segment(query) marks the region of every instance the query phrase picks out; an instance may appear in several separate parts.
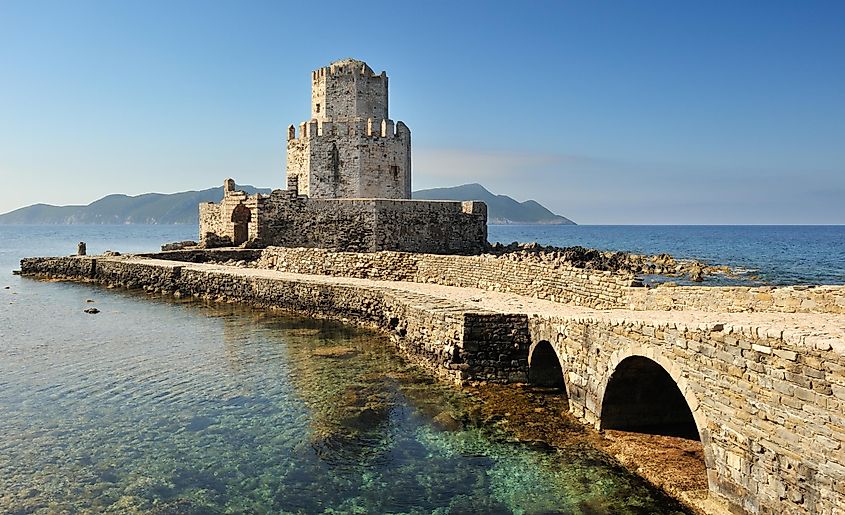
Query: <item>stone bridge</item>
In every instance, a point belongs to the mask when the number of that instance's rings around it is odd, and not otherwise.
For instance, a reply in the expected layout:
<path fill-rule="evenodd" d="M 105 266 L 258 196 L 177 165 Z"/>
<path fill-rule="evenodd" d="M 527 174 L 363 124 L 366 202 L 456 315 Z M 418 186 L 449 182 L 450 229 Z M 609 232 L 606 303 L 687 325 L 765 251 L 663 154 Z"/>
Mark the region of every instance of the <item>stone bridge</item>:
<path fill-rule="evenodd" d="M 774 289 L 632 288 L 607 275 L 555 269 L 547 273 L 567 279 L 552 283 L 536 279 L 537 270 L 526 268 L 529 278 L 520 282 L 519 269 L 505 271 L 512 282 L 498 287 L 466 282 L 488 280 L 505 265 L 490 257 L 491 265 L 476 257 L 437 256 L 430 259 L 452 261 L 427 268 L 423 258 L 394 253 L 319 255 L 309 251 L 278 251 L 269 262 L 264 254 L 249 268 L 202 262 L 195 255 L 161 254 L 169 260 L 134 257 L 53 258 L 23 260 L 23 274 L 58 277 L 217 299 L 230 299 L 290 309 L 307 314 L 340 318 L 379 328 L 392 334 L 402 353 L 441 376 L 457 380 L 517 381 L 565 388 L 573 415 L 596 428 L 684 436 L 702 441 L 710 497 L 749 513 L 845 513 L 845 308 L 845 287 Z M 534 285 L 538 299 L 521 294 Z"/>
<path fill-rule="evenodd" d="M 711 313 L 613 312 L 570 316 L 541 316 L 528 319 L 531 338 L 529 380 L 535 384 L 565 387 L 573 415 L 599 429 L 617 429 L 658 434 L 687 435 L 702 441 L 710 493 L 751 513 L 840 513 L 845 503 L 845 454 L 842 444 L 845 439 L 845 401 L 842 317 L 835 328 L 824 315 L 759 316 Z M 837 341 L 827 338 L 838 333 Z"/>

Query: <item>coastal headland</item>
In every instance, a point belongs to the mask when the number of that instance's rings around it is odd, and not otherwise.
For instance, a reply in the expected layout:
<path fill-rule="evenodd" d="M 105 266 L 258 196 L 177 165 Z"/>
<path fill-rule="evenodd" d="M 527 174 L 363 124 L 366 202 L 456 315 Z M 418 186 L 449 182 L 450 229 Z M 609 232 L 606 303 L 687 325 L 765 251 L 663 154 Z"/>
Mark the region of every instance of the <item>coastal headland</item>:
<path fill-rule="evenodd" d="M 583 423 L 624 440 L 619 434 L 664 435 L 700 441 L 708 490 L 685 490 L 653 475 L 652 479 L 675 496 L 708 513 L 724 508 L 754 513 L 836 513 L 845 500 L 845 324 L 845 287 L 644 287 L 628 272 L 576 263 L 542 253 L 504 252 L 467 256 L 393 252 L 345 252 L 317 249 L 271 247 L 264 249 L 195 249 L 140 255 L 83 256 L 23 259 L 20 272 L 26 276 L 77 281 L 285 309 L 310 316 L 334 318 L 388 332 L 404 356 L 444 379 L 481 389 L 493 383 L 530 385 L 564 390 L 568 412 Z M 648 478 L 648 466 L 632 463 Z"/>

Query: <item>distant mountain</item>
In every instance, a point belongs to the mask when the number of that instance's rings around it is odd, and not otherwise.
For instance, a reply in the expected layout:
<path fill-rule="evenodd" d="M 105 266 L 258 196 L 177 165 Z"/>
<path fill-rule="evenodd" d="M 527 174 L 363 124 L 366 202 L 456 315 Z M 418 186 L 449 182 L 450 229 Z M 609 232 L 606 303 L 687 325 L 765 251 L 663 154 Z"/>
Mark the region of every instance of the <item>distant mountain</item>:
<path fill-rule="evenodd" d="M 576 225 L 573 221 L 552 212 L 534 200 L 519 202 L 506 195 L 495 195 L 479 184 L 474 183 L 448 188 L 439 188 L 416 191 L 412 195 L 414 199 L 438 200 L 482 200 L 488 205 L 488 224 L 551 224 Z"/>
<path fill-rule="evenodd" d="M 223 186 L 199 191 L 191 191 L 169 194 L 151 193 L 134 196 L 115 194 L 109 195 L 85 206 L 55 206 L 43 204 L 37 204 L 15 210 L 0 216 L 0 224 L 188 224 L 198 224 L 198 204 L 204 202 L 219 202 L 223 197 Z M 270 189 L 242 185 L 237 188 L 250 194 L 261 193 L 269 193 Z"/>
<path fill-rule="evenodd" d="M 223 196 L 222 186 L 199 191 L 190 191 L 170 194 L 152 193 L 133 196 L 118 194 L 109 195 L 85 206 L 57 206 L 38 204 L 22 208 L 0 215 L 0 224 L 198 224 L 198 204 L 204 202 L 219 202 Z M 494 195 L 478 184 L 470 184 L 463 186 L 425 190 L 412 193 L 414 199 L 447 200 L 481 200 L 487 202 L 489 223 L 524 223 L 573 224 L 570 220 L 551 212 L 533 200 L 520 203 L 504 195 Z M 269 193 L 271 189 L 242 185 L 237 188 L 250 194 Z"/>

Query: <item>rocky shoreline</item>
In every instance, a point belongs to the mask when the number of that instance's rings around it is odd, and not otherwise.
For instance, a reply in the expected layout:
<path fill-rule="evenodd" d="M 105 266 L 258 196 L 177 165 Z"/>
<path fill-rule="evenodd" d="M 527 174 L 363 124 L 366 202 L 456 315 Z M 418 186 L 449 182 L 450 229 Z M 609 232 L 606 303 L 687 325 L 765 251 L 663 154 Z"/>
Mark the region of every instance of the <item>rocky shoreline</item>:
<path fill-rule="evenodd" d="M 496 243 L 489 246 L 488 253 L 498 258 L 513 261 L 530 261 L 548 264 L 564 264 L 587 270 L 597 270 L 632 276 L 655 275 L 673 278 L 688 278 L 690 282 L 700 283 L 705 281 L 706 277 L 719 275 L 730 277 L 736 277 L 730 267 L 709 265 L 699 260 L 676 258 L 668 254 L 650 255 L 643 255 L 631 253 L 603 251 L 579 246 L 565 247 L 545 246 L 536 242 L 526 243 L 515 242 L 505 245 Z"/>

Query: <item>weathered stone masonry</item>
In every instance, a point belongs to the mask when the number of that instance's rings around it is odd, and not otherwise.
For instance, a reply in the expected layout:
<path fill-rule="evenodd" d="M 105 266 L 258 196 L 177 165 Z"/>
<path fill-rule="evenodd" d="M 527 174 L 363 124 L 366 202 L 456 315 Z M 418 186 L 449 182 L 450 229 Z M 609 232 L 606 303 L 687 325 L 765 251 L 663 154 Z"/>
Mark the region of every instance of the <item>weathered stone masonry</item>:
<path fill-rule="evenodd" d="M 234 184 L 227 182 L 223 202 L 200 204 L 200 226 L 205 233 L 203 239 L 207 246 L 228 245 L 249 242 L 257 247 L 269 245 L 333 249 L 338 250 L 368 252 L 388 250 L 450 254 L 476 254 L 485 247 L 487 238 L 486 205 L 482 202 L 426 202 L 390 199 L 311 199 L 298 196 L 291 190 L 275 190 L 269 195 L 248 195 L 234 189 Z"/>
<path fill-rule="evenodd" d="M 411 137 L 409 128 L 401 121 L 395 124 L 388 116 L 388 79 L 385 72 L 377 74 L 364 62 L 346 58 L 312 72 L 311 120 L 301 123 L 298 137 L 294 125 L 289 126 L 287 140 L 287 176 L 298 178 L 299 193 L 312 198 L 384 198 L 407 199 L 411 197 Z"/>
<path fill-rule="evenodd" d="M 687 310 L 734 313 L 745 312 L 828 313 L 845 314 L 845 286 L 742 287 L 689 287 L 661 286 L 654 288 L 635 286 L 634 278 L 603 271 L 585 269 L 567 265 L 505 259 L 489 255 L 469 256 L 445 256 L 399 252 L 340 252 L 331 250 L 270 247 L 261 251 L 258 266 L 295 273 L 365 278 L 379 280 L 431 283 L 518 294 L 531 297 L 599 309 L 627 309 L 639 311 L 679 311 Z"/>
<path fill-rule="evenodd" d="M 845 367 L 842 354 L 787 341 L 760 331 L 759 327 L 690 326 L 668 321 L 631 320 L 614 311 L 612 317 L 530 318 L 532 342 L 550 341 L 560 360 L 573 414 L 601 429 L 608 413 L 602 410 L 611 379 L 626 358 L 641 356 L 656 363 L 671 376 L 692 412 L 703 447 L 711 492 L 752 513 L 837 513 L 845 499 Z M 629 408 L 638 413 L 638 424 L 649 426 L 648 412 L 631 399 Z"/>
<path fill-rule="evenodd" d="M 339 252 L 323 249 L 306 249 L 271 247 L 262 251 L 258 266 L 286 272 L 439 284 L 518 294 L 565 303 L 602 309 L 618 307 L 625 301 L 628 287 L 632 284 L 632 278 L 620 277 L 609 272 L 595 271 L 566 266 L 551 268 L 540 263 L 514 261 L 486 256 L 451 256 L 387 251 L 366 253 Z"/>
<path fill-rule="evenodd" d="M 524 382 L 533 366 L 532 350 L 549 341 L 559 359 L 572 412 L 584 422 L 602 428 L 607 421 L 637 415 L 637 423 L 645 426 L 663 416 L 647 398 L 628 397 L 622 409 L 607 400 L 626 388 L 651 381 L 645 374 L 634 384 L 617 385 L 632 361 L 651 364 L 668 374 L 689 409 L 704 448 L 711 494 L 751 513 L 840 513 L 845 501 L 845 344 L 840 315 L 822 312 L 817 304 L 814 312 L 734 314 L 714 311 L 639 311 L 616 309 L 601 311 L 536 300 L 526 303 L 526 308 L 505 312 L 485 307 L 485 299 L 501 294 L 459 289 L 434 296 L 411 284 L 339 277 L 295 275 L 277 271 L 148 259 L 75 257 L 23 260 L 22 273 L 29 275 L 48 275 L 211 298 L 231 299 L 295 310 L 301 313 L 345 319 L 390 332 L 404 354 L 444 378 Z M 334 261 L 333 270 L 366 267 L 360 276 L 381 276 L 379 261 L 350 254 Z M 397 255 L 389 259 L 406 259 L 412 270 L 428 257 Z M 302 267 L 312 266 L 299 254 L 282 255 Z M 458 301 L 463 292 L 479 292 L 476 298 Z M 482 259 L 452 256 L 453 261 Z M 839 323 L 839 329 L 822 329 Z"/>
<path fill-rule="evenodd" d="M 236 189 L 234 179 L 225 180 L 223 202 L 201 204 L 199 208 L 200 242 L 203 247 L 214 247 L 247 245 L 257 247 L 269 245 L 324 248 L 352 251 L 396 250 L 442 254 L 477 254 L 485 248 L 487 211 L 483 202 L 411 201 L 411 132 L 405 124 L 388 119 L 388 79 L 384 72 L 376 75 L 365 62 L 346 59 L 312 72 L 312 118 L 301 124 L 299 135 L 291 124 L 287 136 L 287 189 L 250 196 Z"/>
<path fill-rule="evenodd" d="M 280 277 L 276 272 L 251 269 L 241 269 L 210 264 L 127 257 L 81 257 L 77 258 L 32 258 L 21 261 L 23 275 L 29 275 L 87 281 L 105 285 L 221 300 L 236 300 L 260 306 L 279 308 L 311 316 L 328 316 L 383 330 L 391 334 L 404 355 L 443 378 L 457 381 L 469 378 L 500 382 L 526 380 L 528 346 L 527 316 L 519 314 L 504 314 L 482 309 L 473 309 L 445 300 L 389 288 L 369 286 L 364 281 L 352 285 L 292 276 Z"/>

